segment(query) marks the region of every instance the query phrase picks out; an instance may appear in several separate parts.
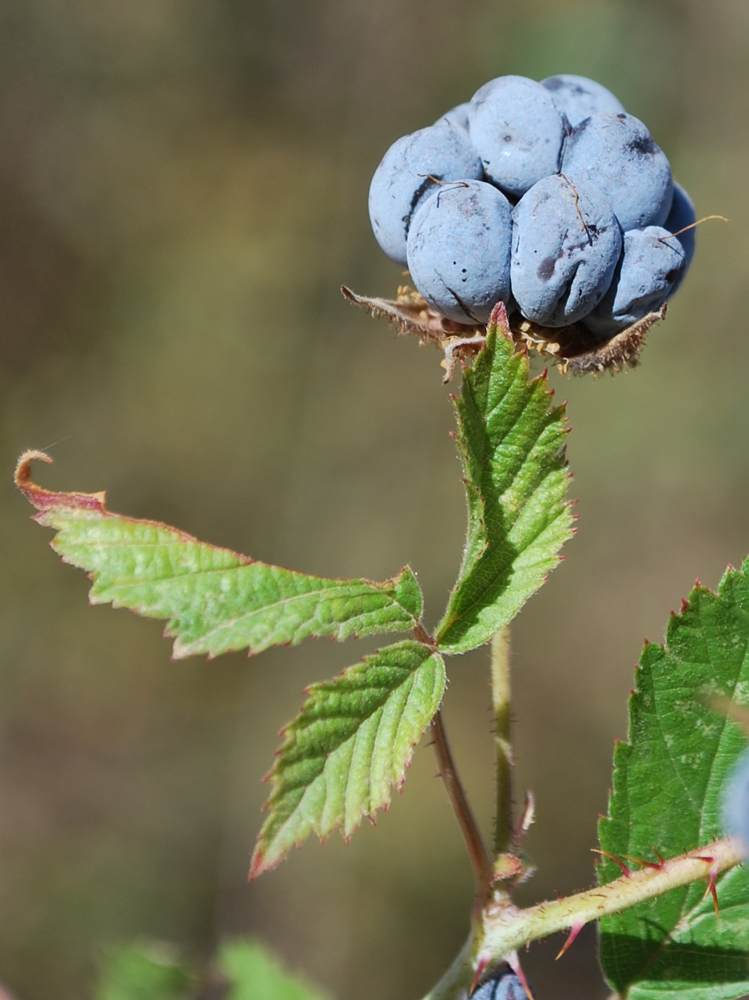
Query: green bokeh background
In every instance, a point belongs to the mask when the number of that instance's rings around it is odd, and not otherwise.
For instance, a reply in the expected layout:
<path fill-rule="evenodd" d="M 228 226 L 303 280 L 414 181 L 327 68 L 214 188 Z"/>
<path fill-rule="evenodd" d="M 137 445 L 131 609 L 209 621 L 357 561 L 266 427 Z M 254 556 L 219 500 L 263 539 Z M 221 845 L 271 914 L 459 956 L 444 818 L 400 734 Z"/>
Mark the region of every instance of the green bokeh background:
<path fill-rule="evenodd" d="M 565 561 L 514 626 L 517 784 L 535 791 L 539 816 L 527 845 L 540 871 L 522 893 L 527 902 L 590 884 L 597 812 L 605 811 L 613 741 L 626 735 L 626 699 L 643 636 L 655 641 L 697 575 L 711 586 L 749 551 L 749 422 L 747 411 L 749 279 L 749 6 L 742 0 L 227 0 L 0 0 L 0 458 L 0 844 L 0 979 L 22 1000 L 81 1000 L 89 995 L 96 955 L 116 941 L 153 937 L 176 943 L 198 959 L 224 936 L 250 932 L 341 1000 L 416 1000 L 437 979 L 465 937 L 471 897 L 470 870 L 428 747 L 417 751 L 404 792 L 374 830 L 367 826 L 351 842 L 309 843 L 275 872 L 248 887 L 244 879 L 278 729 L 299 709 L 305 684 L 334 675 L 374 645 L 311 643 L 248 660 L 242 655 L 172 664 L 158 624 L 86 604 L 87 580 L 58 561 L 9 480 L 15 458 L 24 447 L 50 447 L 57 463 L 38 476 L 50 488 L 107 490 L 111 509 L 166 520 L 211 541 L 311 573 L 386 578 L 408 561 L 419 572 L 432 622 L 441 611 L 462 551 L 464 505 L 439 357 L 343 302 L 340 283 L 371 294 L 391 294 L 402 277 L 372 240 L 366 210 L 368 180 L 385 149 L 399 135 L 429 123 L 494 75 L 575 72 L 599 78 L 648 124 L 703 214 L 720 212 L 733 220 L 702 227 L 693 269 L 636 371 L 614 378 L 552 379 L 571 416 L 569 451 L 580 522 Z M 481 651 L 452 661 L 445 717 L 466 783 L 484 825 L 490 826 L 492 776 L 487 655 Z M 588 928 L 560 964 L 551 961 L 560 941 L 532 947 L 524 961 L 541 1000 L 606 996 Z"/>

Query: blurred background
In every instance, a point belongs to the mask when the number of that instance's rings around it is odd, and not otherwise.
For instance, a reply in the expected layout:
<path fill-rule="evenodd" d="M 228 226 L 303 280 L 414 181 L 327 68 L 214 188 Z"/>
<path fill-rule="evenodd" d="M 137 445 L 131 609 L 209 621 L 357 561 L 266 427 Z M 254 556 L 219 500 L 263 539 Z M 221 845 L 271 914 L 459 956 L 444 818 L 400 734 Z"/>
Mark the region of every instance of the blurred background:
<path fill-rule="evenodd" d="M 626 735 L 626 699 L 643 639 L 657 640 L 697 576 L 711 587 L 749 552 L 749 350 L 744 322 L 749 306 L 749 5 L 741 0 L 290 0 L 0 0 L 0 798 L 0 979 L 22 1000 L 87 998 L 102 948 L 139 937 L 171 941 L 199 961 L 227 934 L 256 935 L 340 1000 L 418 1000 L 448 965 L 467 933 L 472 875 L 429 748 L 418 749 L 403 793 L 375 829 L 364 827 L 351 842 L 308 843 L 279 869 L 249 886 L 244 881 L 278 729 L 297 712 L 305 684 L 334 675 L 376 645 L 313 643 L 263 654 L 173 663 L 159 624 L 87 603 L 85 575 L 61 565 L 10 482 L 14 461 L 24 447 L 50 447 L 56 466 L 36 471 L 49 488 L 107 491 L 111 509 L 162 520 L 259 558 L 322 575 L 387 578 L 409 561 L 419 573 L 431 622 L 439 616 L 460 560 L 465 504 L 450 432 L 454 422 L 437 355 L 343 302 L 340 283 L 369 294 L 392 295 L 402 276 L 373 242 L 365 206 L 370 176 L 391 141 L 434 120 L 495 75 L 577 73 L 601 80 L 649 127 L 702 214 L 723 213 L 733 221 L 702 226 L 691 273 L 635 371 L 612 378 L 553 379 L 558 399 L 569 399 L 569 454 L 580 521 L 565 561 L 517 620 L 513 635 L 518 790 L 533 788 L 539 816 L 526 844 L 540 870 L 522 893 L 525 903 L 592 883 L 597 814 L 606 810 L 613 742 Z M 466 784 L 487 830 L 491 820 L 492 780 L 487 651 L 452 660 L 445 718 Z M 524 960 L 541 999 L 605 997 L 590 927 L 559 965 L 552 960 L 562 941 L 534 945 Z"/>

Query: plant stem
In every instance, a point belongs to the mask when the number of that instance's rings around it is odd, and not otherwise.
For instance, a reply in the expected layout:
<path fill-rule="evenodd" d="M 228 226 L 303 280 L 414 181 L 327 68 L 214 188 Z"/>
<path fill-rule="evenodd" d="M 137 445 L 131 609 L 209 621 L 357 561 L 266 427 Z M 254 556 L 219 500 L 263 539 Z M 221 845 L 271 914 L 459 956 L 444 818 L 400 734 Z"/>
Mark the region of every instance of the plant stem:
<path fill-rule="evenodd" d="M 494 845 L 495 856 L 508 852 L 512 848 L 513 828 L 512 756 L 510 703 L 511 695 L 510 658 L 510 642 L 509 625 L 493 635 L 491 646 L 491 682 L 495 737 L 495 774 L 496 790 Z"/>
<path fill-rule="evenodd" d="M 496 908 L 487 907 L 484 914 L 483 938 L 480 950 L 482 955 L 497 961 L 526 944 L 559 931 L 571 929 L 661 895 L 674 888 L 709 878 L 739 864 L 744 858 L 742 844 L 735 838 L 727 838 L 707 845 L 653 867 L 643 868 L 605 884 L 559 900 L 547 901 L 525 909 L 518 909 L 503 899 Z"/>
<path fill-rule="evenodd" d="M 448 741 L 441 710 L 438 710 L 431 723 L 430 727 L 440 768 L 440 773 L 463 836 L 468 852 L 476 880 L 477 892 L 483 893 L 491 866 L 491 860 L 457 772 Z"/>
<path fill-rule="evenodd" d="M 472 933 L 450 967 L 440 980 L 422 1000 L 458 1000 L 458 998 L 465 998 L 474 975 L 476 942 Z"/>
<path fill-rule="evenodd" d="M 631 872 L 606 884 L 557 900 L 548 901 L 523 909 L 515 907 L 504 892 L 486 906 L 482 915 L 482 926 L 473 928 L 472 935 L 448 971 L 423 1000 L 464 1000 L 476 969 L 485 964 L 490 966 L 506 960 L 510 955 L 529 943 L 560 931 L 578 929 L 587 923 L 624 910 L 683 885 L 712 878 L 744 861 L 744 848 L 738 838 L 728 838 L 708 844 L 658 865 Z M 614 994 L 609 1000 L 619 1000 Z"/>

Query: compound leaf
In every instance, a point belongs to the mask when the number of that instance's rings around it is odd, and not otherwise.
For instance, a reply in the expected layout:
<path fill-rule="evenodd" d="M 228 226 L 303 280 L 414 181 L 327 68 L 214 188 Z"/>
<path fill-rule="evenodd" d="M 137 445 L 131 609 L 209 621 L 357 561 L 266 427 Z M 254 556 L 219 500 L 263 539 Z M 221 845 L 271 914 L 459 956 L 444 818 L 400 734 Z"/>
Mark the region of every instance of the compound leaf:
<path fill-rule="evenodd" d="M 285 729 L 285 738 L 269 775 L 273 788 L 266 806 L 270 814 L 259 835 L 251 866 L 250 878 L 274 867 L 312 832 L 323 838 L 338 827 L 348 839 L 363 819 L 388 806 L 392 786 L 401 788 L 412 751 L 440 705 L 445 685 L 444 663 L 438 653 L 420 642 L 406 640 L 383 649 L 356 664 L 331 681 L 313 685 L 298 717 Z"/>
<path fill-rule="evenodd" d="M 104 494 L 55 493 L 35 485 L 29 477 L 32 459 L 51 460 L 41 452 L 28 452 L 20 459 L 15 481 L 38 511 L 35 520 L 58 531 L 52 545 L 64 561 L 90 572 L 93 582 L 89 601 L 131 609 L 146 617 L 168 619 L 165 634 L 174 638 L 175 659 L 197 654 L 215 655 L 244 648 L 255 654 L 273 645 L 294 644 L 309 636 L 327 636 L 340 640 L 350 636 L 413 630 L 422 612 L 421 592 L 411 569 L 405 568 L 394 578 L 379 584 L 366 580 L 326 579 L 284 569 L 205 543 L 162 523 L 119 516 L 104 509 Z"/>
<path fill-rule="evenodd" d="M 503 308 L 495 310 L 487 330 L 486 344 L 470 370 L 464 373 L 462 395 L 455 403 L 458 426 L 457 440 L 463 465 L 468 506 L 468 529 L 462 567 L 437 634 L 438 647 L 445 652 L 460 653 L 487 642 L 495 632 L 509 623 L 558 562 L 561 546 L 572 535 L 572 517 L 565 496 L 569 479 L 564 455 L 565 429 L 564 407 L 552 408 L 545 375 L 530 380 L 527 354 L 516 353 Z"/>
<path fill-rule="evenodd" d="M 728 696 L 740 705 L 749 703 L 749 559 L 740 571 L 729 569 L 715 594 L 698 585 L 668 626 L 665 646 L 646 644 L 637 673 L 636 687 L 630 699 L 630 729 L 628 742 L 617 746 L 609 815 L 600 822 L 601 849 L 620 859 L 624 856 L 658 864 L 657 852 L 667 859 L 708 843 L 721 833 L 721 793 L 728 773 L 747 744 L 739 729 L 705 704 L 709 696 Z M 734 1000 L 749 993 L 749 875 L 742 865 L 718 877 L 719 920 L 705 884 L 687 885 L 601 921 L 601 961 L 608 981 L 622 996 L 635 1000 L 661 1000 L 669 995 L 684 1000 Z M 622 874 L 610 859 L 599 868 L 599 879 L 603 884 Z"/>

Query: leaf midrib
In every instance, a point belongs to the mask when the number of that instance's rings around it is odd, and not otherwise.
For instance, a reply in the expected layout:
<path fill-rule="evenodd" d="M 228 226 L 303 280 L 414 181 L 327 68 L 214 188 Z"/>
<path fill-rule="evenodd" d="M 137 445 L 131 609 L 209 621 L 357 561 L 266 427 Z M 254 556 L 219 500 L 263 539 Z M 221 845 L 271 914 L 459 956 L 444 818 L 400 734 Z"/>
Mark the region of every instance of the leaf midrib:
<path fill-rule="evenodd" d="M 364 724 L 379 712 L 383 713 L 387 698 L 371 711 L 359 717 L 361 721 L 355 733 L 343 740 L 328 754 L 315 755 L 314 759 L 325 758 L 325 763 L 312 782 L 305 782 L 305 791 L 290 813 L 273 835 L 273 839 L 278 838 L 293 820 L 297 811 L 301 809 L 308 794 L 312 788 L 325 774 L 325 767 L 332 756 L 348 743 L 357 740 Z M 401 709 L 397 729 L 399 735 L 406 707 L 410 704 L 414 686 L 413 681 L 417 672 L 433 659 L 434 653 L 427 657 L 397 685 L 389 691 L 389 698 L 410 681 L 412 686 Z M 336 825 L 345 827 L 350 771 L 347 770 L 343 794 L 344 808 L 344 820 Z M 324 814 L 329 796 L 329 781 L 325 781 L 325 797 L 319 813 Z M 291 785 L 285 788 L 279 799 L 274 799 L 276 803 L 289 792 L 299 787 L 299 785 Z M 375 743 L 380 729 L 379 722 L 373 737 Z M 371 765 L 368 771 L 369 783 L 371 786 L 372 772 Z M 370 815 L 370 811 L 364 811 L 363 817 Z M 388 760 L 389 770 L 392 755 L 390 754 Z"/>
<path fill-rule="evenodd" d="M 206 631 L 202 631 L 192 641 L 211 638 L 222 631 L 236 626 L 266 612 L 289 606 L 297 602 L 316 598 L 318 606 L 334 601 L 367 596 L 379 596 L 390 602 L 391 607 L 400 609 L 409 621 L 415 624 L 417 620 L 413 613 L 387 591 L 371 584 L 361 584 L 354 586 L 339 585 L 337 581 L 331 586 L 321 586 L 259 605 L 238 616 L 226 619 Z M 96 579 L 95 583 L 106 589 L 106 595 L 97 594 L 116 605 L 125 590 L 135 587 L 157 586 L 182 580 L 180 575 L 173 577 L 161 577 L 149 580 L 138 579 L 116 584 L 100 583 L 100 579 Z M 374 610 L 365 610 L 340 622 L 333 623 L 342 627 L 358 621 L 367 616 L 386 609 L 388 605 Z M 225 574 L 245 567 L 233 567 L 227 570 L 210 570 L 185 573 L 187 580 L 206 574 Z M 181 621 L 188 612 L 162 609 L 165 617 L 173 621 Z M 151 609 L 158 609 L 158 603 L 153 603 Z M 311 622 L 314 617 L 309 617 L 306 622 Z M 292 634 L 297 635 L 298 629 Z"/>

